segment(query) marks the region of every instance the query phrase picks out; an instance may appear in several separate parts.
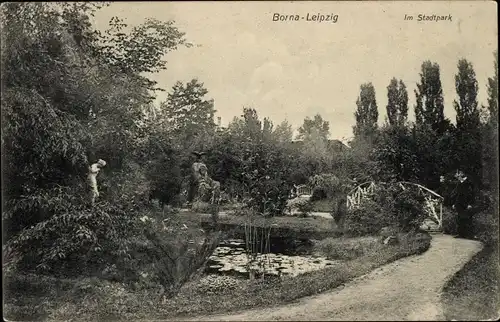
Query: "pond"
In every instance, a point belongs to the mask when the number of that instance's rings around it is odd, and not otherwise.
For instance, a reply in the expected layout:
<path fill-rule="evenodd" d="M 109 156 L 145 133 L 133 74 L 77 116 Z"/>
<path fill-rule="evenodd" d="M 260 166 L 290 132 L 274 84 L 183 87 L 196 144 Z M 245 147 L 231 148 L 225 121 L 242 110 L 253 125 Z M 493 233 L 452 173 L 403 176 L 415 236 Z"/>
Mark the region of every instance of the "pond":
<path fill-rule="evenodd" d="M 232 239 L 221 242 L 207 262 L 206 274 L 219 274 L 245 278 L 249 277 L 248 267 L 249 260 L 251 263 L 250 267 L 259 275 L 263 273 L 268 276 L 296 276 L 303 273 L 321 269 L 339 263 L 340 261 L 329 260 L 325 257 L 311 254 L 312 242 L 305 240 L 293 240 L 271 239 L 270 244 L 270 252 L 264 254 L 258 253 L 252 261 L 247 255 L 245 241 L 241 239 Z"/>

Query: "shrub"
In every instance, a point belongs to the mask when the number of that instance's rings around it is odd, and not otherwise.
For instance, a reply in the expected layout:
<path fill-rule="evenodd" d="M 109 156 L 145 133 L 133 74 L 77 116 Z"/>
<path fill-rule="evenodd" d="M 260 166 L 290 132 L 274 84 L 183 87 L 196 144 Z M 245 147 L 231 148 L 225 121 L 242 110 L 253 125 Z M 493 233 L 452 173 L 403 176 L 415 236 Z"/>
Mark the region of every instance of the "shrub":
<path fill-rule="evenodd" d="M 403 231 L 417 230 L 427 216 L 424 211 L 425 201 L 424 197 L 418 190 L 410 189 L 402 189 L 397 185 L 392 184 L 390 185 L 379 185 L 371 196 L 365 198 L 357 208 L 348 211 L 344 223 L 346 233 L 357 236 L 367 234 L 377 233 L 382 228 L 386 226 L 394 226 Z"/>
<path fill-rule="evenodd" d="M 300 215 L 305 217 L 309 215 L 312 211 L 313 209 L 313 205 L 311 201 L 307 199 L 303 198 L 296 198 L 289 200 L 287 204 L 287 210 L 291 212 L 293 215 L 293 211 L 296 210 L 298 211 Z"/>
<path fill-rule="evenodd" d="M 390 226 L 394 221 L 392 212 L 388 212 L 378 203 L 370 199 L 366 199 L 358 206 L 353 209 L 350 209 L 346 214 L 344 221 L 344 232 L 349 236 L 360 236 L 378 233 L 384 226 Z"/>
<path fill-rule="evenodd" d="M 168 205 L 178 205 L 183 201 L 180 195 L 182 190 L 182 178 L 179 158 L 176 151 L 169 147 L 168 147 L 164 153 L 163 150 L 161 156 L 156 158 L 149 166 L 148 169 L 147 174 L 151 184 L 149 199 L 157 199 L 161 206 Z"/>
<path fill-rule="evenodd" d="M 410 189 L 406 189 L 396 194 L 394 198 L 394 214 L 397 221 L 399 227 L 404 231 L 415 230 L 419 228 L 425 218 L 427 217 L 424 211 L 424 205 L 425 199 L 418 191 Z"/>
<path fill-rule="evenodd" d="M 199 280 L 196 286 L 196 292 L 203 294 L 219 294 L 227 292 L 236 289 L 239 280 L 233 277 L 227 276 L 209 275 L 204 277 Z"/>
<path fill-rule="evenodd" d="M 443 217 L 442 222 L 443 232 L 447 234 L 454 235 L 458 234 L 457 225 L 456 212 L 451 209 L 447 207 L 443 207 Z"/>
<path fill-rule="evenodd" d="M 339 179 L 335 175 L 327 173 L 323 173 L 309 178 L 309 183 L 313 188 L 312 198 L 311 196 L 312 201 L 319 200 L 327 198 L 327 199 L 331 199 L 335 195 L 341 190 L 341 183 Z"/>
<path fill-rule="evenodd" d="M 10 261 L 11 269 L 68 276 L 73 276 L 83 274 L 92 274 L 102 269 L 105 265 L 115 263 L 120 256 L 126 256 L 127 252 L 123 245 L 123 241 L 129 234 L 133 234 L 136 225 L 134 205 L 126 203 L 123 199 L 121 204 L 113 205 L 104 200 L 98 203 L 93 207 L 88 207 L 84 202 L 81 195 L 77 194 L 69 188 L 59 188 L 46 194 L 30 196 L 28 200 L 18 203 L 19 206 L 25 202 L 36 202 L 40 198 L 44 201 L 41 208 L 51 214 L 45 219 L 29 227 L 25 228 L 8 240 L 5 248 L 10 252 L 12 261 Z"/>
<path fill-rule="evenodd" d="M 148 216 L 140 217 L 144 222 L 142 233 L 138 238 L 132 239 L 127 243 L 131 251 L 131 256 L 123 259 L 122 265 L 126 268 L 127 282 L 135 285 L 140 288 L 145 288 L 160 284 L 167 294 L 173 295 L 177 293 L 181 286 L 202 268 L 219 243 L 219 234 L 215 233 L 207 235 L 202 233 L 195 227 L 189 227 L 174 219 L 168 221 L 168 225 Z"/>
<path fill-rule="evenodd" d="M 483 211 L 478 213 L 473 216 L 473 232 L 475 237 L 484 243 L 488 245 L 498 245 L 498 234 L 499 230 L 498 213 L 491 211 Z"/>
<path fill-rule="evenodd" d="M 259 144 L 255 143 L 252 149 L 248 149 L 245 153 L 243 165 L 241 168 L 241 182 L 245 187 L 249 198 L 248 205 L 260 213 L 265 215 L 276 216 L 282 215 L 287 203 L 292 184 L 290 177 L 291 171 L 291 163 L 285 149 L 280 145 L 274 144 L 270 142 L 260 142 Z"/>
<path fill-rule="evenodd" d="M 191 208 L 194 212 L 203 213 L 210 213 L 212 208 L 212 206 L 210 203 L 201 201 L 194 201 L 192 204 L 192 208 Z"/>
<path fill-rule="evenodd" d="M 305 200 L 301 202 L 297 205 L 298 212 L 299 211 L 301 216 L 305 217 L 309 216 L 313 209 L 313 205 L 311 201 L 309 200 Z"/>

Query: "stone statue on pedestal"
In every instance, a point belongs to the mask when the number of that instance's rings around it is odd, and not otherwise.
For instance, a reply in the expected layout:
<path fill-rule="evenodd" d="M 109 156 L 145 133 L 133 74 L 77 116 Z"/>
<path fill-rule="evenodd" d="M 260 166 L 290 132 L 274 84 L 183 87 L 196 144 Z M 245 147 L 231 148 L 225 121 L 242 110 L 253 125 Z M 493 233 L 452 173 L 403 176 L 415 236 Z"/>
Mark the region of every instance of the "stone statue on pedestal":
<path fill-rule="evenodd" d="M 220 183 L 212 179 L 208 174 L 208 170 L 206 165 L 202 161 L 202 156 L 206 153 L 193 152 L 194 155 L 196 155 L 197 159 L 193 164 L 191 168 L 191 177 L 188 194 L 188 204 L 197 201 L 208 202 L 212 204 L 216 203 L 218 204 L 220 197 Z"/>

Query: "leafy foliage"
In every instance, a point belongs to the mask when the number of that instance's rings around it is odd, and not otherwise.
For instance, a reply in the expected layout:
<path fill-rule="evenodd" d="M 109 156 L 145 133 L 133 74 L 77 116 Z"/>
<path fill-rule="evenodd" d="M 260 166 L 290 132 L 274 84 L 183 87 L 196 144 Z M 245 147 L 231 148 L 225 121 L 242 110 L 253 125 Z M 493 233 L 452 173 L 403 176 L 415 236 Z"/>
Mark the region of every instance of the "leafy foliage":
<path fill-rule="evenodd" d="M 298 133 L 299 131 L 298 139 L 306 140 L 307 138 L 315 133 L 322 139 L 326 141 L 329 135 L 329 122 L 324 120 L 319 114 L 316 114 L 313 119 L 307 118 L 304 120 L 303 125 L 299 128 Z"/>
<path fill-rule="evenodd" d="M 185 84 L 178 82 L 174 85 L 171 93 L 169 93 L 166 101 L 162 103 L 161 107 L 162 111 L 174 130 L 182 133 L 182 138 L 189 141 L 195 136 L 204 134 L 208 131 L 213 131 L 215 126 L 214 119 L 215 110 L 213 100 L 206 100 L 205 96 L 208 92 L 203 83 L 200 83 L 196 78 Z"/>
<path fill-rule="evenodd" d="M 408 92 L 407 94 L 406 86 L 402 80 L 397 81 L 394 77 L 387 88 L 388 92 L 387 116 L 387 120 L 390 126 L 400 126 L 404 125 L 407 121 L 408 111 Z"/>
<path fill-rule="evenodd" d="M 379 185 L 373 194 L 365 199 L 361 204 L 348 211 L 344 220 L 344 230 L 347 235 L 352 236 L 360 236 L 378 233 L 383 227 L 396 227 L 401 231 L 416 231 L 427 216 L 424 211 L 424 196 L 420 193 L 418 189 L 402 189 L 400 185 L 392 183 L 392 184 Z"/>
<path fill-rule="evenodd" d="M 494 55 L 494 76 L 488 78 L 487 91 L 488 89 L 488 103 L 487 108 L 489 112 L 490 120 L 498 125 L 498 50 L 495 50 Z"/>
<path fill-rule="evenodd" d="M 397 193 L 394 197 L 394 214 L 396 218 L 398 226 L 404 231 L 415 231 L 419 228 L 423 221 L 427 216 L 424 212 L 424 204 L 425 200 L 423 195 L 419 191 L 415 189 L 407 189 Z"/>
<path fill-rule="evenodd" d="M 459 160 L 460 168 L 465 174 L 475 187 L 472 192 L 475 196 L 479 192 L 480 186 L 482 161 L 481 160 L 481 148 L 480 119 L 477 99 L 478 89 L 478 84 L 472 64 L 463 59 L 458 62 L 458 73 L 455 78 L 456 88 L 459 100 L 454 102 L 454 106 L 457 113 L 456 118 L 457 125 L 455 152 Z"/>
<path fill-rule="evenodd" d="M 393 220 L 389 217 L 393 214 L 389 213 L 378 203 L 372 200 L 366 200 L 359 206 L 348 212 L 344 220 L 344 233 L 349 236 L 359 236 L 375 234 L 379 232 L 384 227 L 393 224 Z"/>
<path fill-rule="evenodd" d="M 291 143 L 293 138 L 293 130 L 291 124 L 290 125 L 286 119 L 276 126 L 276 127 L 273 132 L 273 135 L 275 140 L 280 143 Z"/>
<path fill-rule="evenodd" d="M 3 218 L 6 225 L 7 241 L 12 267 L 20 269 L 69 274 L 90 274 L 112 264 L 124 267 L 119 263 L 128 257 L 127 240 L 139 224 L 134 216 L 144 205 L 148 190 L 141 161 L 147 129 L 143 111 L 151 101 L 152 82 L 138 73 L 157 70 L 166 67 L 159 58 L 183 42 L 183 36 L 172 24 L 148 21 L 144 25 L 132 28 L 130 35 L 122 33 L 117 21 L 113 20 L 109 38 L 92 29 L 89 19 L 96 8 L 93 4 L 67 4 L 11 3 L 2 7 L 2 29 L 8 46 L 2 46 L 3 85 L 2 106 L 3 122 L 2 148 L 5 152 L 6 172 L 5 210 Z M 88 201 L 87 167 L 98 158 L 106 159 L 111 172 L 101 174 L 101 199 L 95 207 L 89 208 Z"/>
<path fill-rule="evenodd" d="M 309 178 L 309 185 L 313 188 L 313 192 L 312 199 L 317 200 L 326 198 L 329 199 L 333 198 L 337 194 L 345 192 L 340 181 L 338 177 L 333 174 L 328 173 L 324 173 L 313 176 Z"/>
<path fill-rule="evenodd" d="M 360 94 L 356 102 L 357 108 L 356 113 L 355 111 L 356 124 L 353 129 L 355 136 L 372 137 L 370 136 L 374 135 L 377 129 L 378 113 L 374 87 L 372 83 L 368 83 L 360 85 Z"/>
<path fill-rule="evenodd" d="M 417 90 L 415 91 L 416 99 L 415 114 L 417 125 L 425 125 L 430 126 L 431 129 L 440 133 L 444 130 L 445 119 L 444 112 L 444 102 L 440 76 L 440 69 L 438 64 L 426 60 L 421 67 L 420 82 L 417 86 Z"/>

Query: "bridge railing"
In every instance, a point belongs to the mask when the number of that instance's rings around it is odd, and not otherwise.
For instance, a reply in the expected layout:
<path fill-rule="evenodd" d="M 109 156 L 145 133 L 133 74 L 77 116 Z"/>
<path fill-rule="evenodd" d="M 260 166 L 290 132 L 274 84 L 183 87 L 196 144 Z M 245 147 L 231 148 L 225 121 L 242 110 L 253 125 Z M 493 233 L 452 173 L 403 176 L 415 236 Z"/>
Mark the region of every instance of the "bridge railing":
<path fill-rule="evenodd" d="M 410 182 L 398 182 L 397 184 L 404 190 L 410 188 L 416 188 L 423 195 L 425 200 L 423 209 L 430 219 L 436 222 L 438 226 L 438 229 L 442 229 L 443 217 L 443 202 L 444 198 L 435 192 L 421 185 Z M 374 182 L 365 182 L 354 188 L 347 196 L 347 209 L 353 209 L 359 206 L 363 201 L 372 197 L 376 191 L 378 185 L 386 185 L 386 183 L 381 182 L 377 184 Z"/>
<path fill-rule="evenodd" d="M 312 190 L 309 186 L 305 185 L 297 185 L 295 189 L 298 197 L 306 195 L 310 196 L 311 194 L 312 196 Z"/>

